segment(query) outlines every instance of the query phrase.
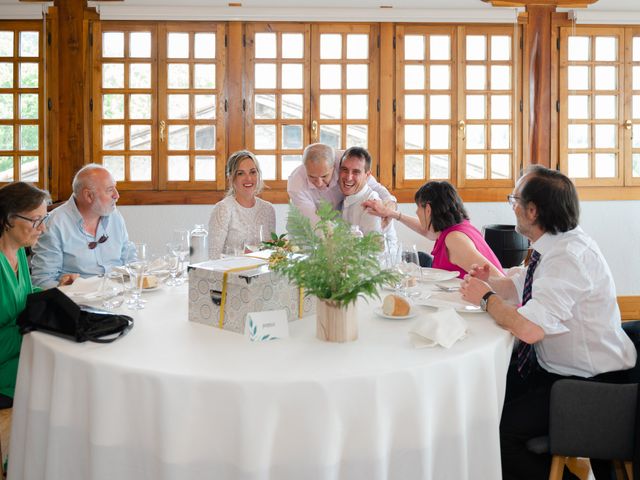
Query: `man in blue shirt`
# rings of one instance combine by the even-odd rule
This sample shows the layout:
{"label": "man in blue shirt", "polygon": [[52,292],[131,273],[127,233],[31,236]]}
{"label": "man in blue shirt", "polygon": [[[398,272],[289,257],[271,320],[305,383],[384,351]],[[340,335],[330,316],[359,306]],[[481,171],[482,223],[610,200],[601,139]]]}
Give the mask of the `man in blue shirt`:
{"label": "man in blue shirt", "polygon": [[57,286],[61,277],[76,274],[85,277],[103,274],[115,266],[122,266],[133,254],[123,217],[116,209],[116,203],[119,197],[115,182],[108,170],[98,164],[88,164],[78,171],[73,180],[73,193],[69,200],[51,212],[46,231],[33,248],[32,279],[35,285],[45,288]]}

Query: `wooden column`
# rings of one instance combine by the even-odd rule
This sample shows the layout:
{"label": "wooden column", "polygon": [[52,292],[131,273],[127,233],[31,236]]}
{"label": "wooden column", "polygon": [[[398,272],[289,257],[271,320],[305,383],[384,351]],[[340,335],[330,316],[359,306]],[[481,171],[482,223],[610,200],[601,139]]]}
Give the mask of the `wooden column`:
{"label": "wooden column", "polygon": [[57,115],[58,158],[51,161],[57,162],[59,175],[58,198],[64,201],[71,193],[71,181],[76,171],[91,160],[91,114],[89,106],[91,95],[91,86],[89,66],[90,53],[89,34],[89,20],[98,18],[94,9],[87,9],[87,0],[55,0],[54,5],[57,9],[57,15],[53,17],[58,34],[57,43],[59,54],[55,60],[56,64],[52,66],[58,74],[57,90],[49,92],[52,100],[56,105]]}

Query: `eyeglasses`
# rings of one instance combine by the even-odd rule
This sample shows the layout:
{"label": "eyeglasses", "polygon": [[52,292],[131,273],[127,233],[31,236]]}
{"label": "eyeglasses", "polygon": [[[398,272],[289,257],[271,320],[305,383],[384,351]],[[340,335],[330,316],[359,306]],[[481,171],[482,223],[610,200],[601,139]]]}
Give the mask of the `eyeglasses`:
{"label": "eyeglasses", "polygon": [[49,218],[49,214],[47,214],[43,217],[34,219],[17,214],[14,214],[11,216],[15,217],[31,222],[32,222],[32,227],[33,229],[37,229],[44,222]]}
{"label": "eyeglasses", "polygon": [[513,194],[509,194],[508,196],[507,194],[507,202],[513,207],[517,204],[518,200],[520,200],[521,197]]}
{"label": "eyeglasses", "polygon": [[96,248],[98,245],[99,244],[105,243],[108,239],[109,238],[108,235],[104,234],[96,241],[93,241],[88,243],[88,248],[92,250]]}

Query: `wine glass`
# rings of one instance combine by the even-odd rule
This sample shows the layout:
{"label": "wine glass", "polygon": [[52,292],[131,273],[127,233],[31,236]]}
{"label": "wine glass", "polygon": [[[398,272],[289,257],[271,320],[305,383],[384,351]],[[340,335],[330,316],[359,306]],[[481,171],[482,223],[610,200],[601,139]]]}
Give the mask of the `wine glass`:
{"label": "wine glass", "polygon": [[102,307],[108,310],[118,308],[123,304],[124,300],[125,287],[123,274],[117,271],[109,271],[104,275],[101,289]]}
{"label": "wine glass", "polygon": [[262,243],[264,240],[264,229],[263,225],[256,225],[248,231],[248,236],[244,244],[244,253],[250,253],[258,251],[262,248]]}
{"label": "wine glass", "polygon": [[148,251],[146,243],[135,243],[134,245],[135,257],[126,265],[130,280],[130,286],[131,298],[128,304],[128,308],[134,310],[139,310],[145,308],[145,302],[141,300],[142,284],[143,286],[144,276],[148,267]]}
{"label": "wine glass", "polygon": [[409,296],[408,288],[414,286],[420,273],[418,254],[415,245],[412,245],[405,248],[399,245],[400,255],[400,261],[397,268],[403,277],[401,282],[404,296]]}
{"label": "wine glass", "polygon": [[175,286],[179,285],[177,278],[179,258],[174,252],[175,251],[172,243],[170,242],[166,244],[166,250],[167,252],[163,258],[168,266],[170,278],[165,281],[166,285],[171,286]]}
{"label": "wine glass", "polygon": [[172,253],[177,257],[178,261],[177,267],[178,271],[176,279],[176,285],[182,285],[185,281],[184,271],[185,265],[185,261],[188,257],[190,252],[189,247],[189,230],[174,230],[171,244]]}

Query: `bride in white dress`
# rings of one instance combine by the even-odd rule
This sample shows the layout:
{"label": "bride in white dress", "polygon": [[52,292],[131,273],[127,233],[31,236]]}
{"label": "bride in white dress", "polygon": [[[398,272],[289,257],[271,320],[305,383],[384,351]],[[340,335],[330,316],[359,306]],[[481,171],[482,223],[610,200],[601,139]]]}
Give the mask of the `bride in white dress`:
{"label": "bride in white dress", "polygon": [[242,253],[244,246],[259,240],[258,236],[261,229],[264,240],[269,239],[271,232],[275,232],[275,210],[272,204],[257,197],[263,188],[262,175],[258,161],[252,151],[242,150],[231,154],[227,161],[226,174],[229,186],[226,197],[214,206],[209,223],[209,258],[214,259],[219,259],[223,253]]}

